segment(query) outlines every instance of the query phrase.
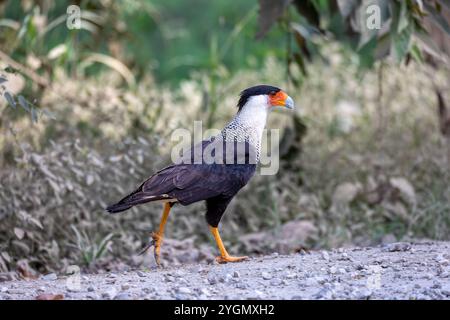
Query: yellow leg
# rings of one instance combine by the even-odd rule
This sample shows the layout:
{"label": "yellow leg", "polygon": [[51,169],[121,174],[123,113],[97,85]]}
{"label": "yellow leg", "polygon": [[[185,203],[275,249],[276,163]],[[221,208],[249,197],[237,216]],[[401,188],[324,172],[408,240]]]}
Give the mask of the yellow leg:
{"label": "yellow leg", "polygon": [[153,232],[151,236],[152,236],[153,241],[154,245],[154,256],[157,264],[160,265],[160,248],[162,243],[164,232],[164,228],[168,218],[170,211],[171,207],[171,203],[165,203],[162,218],[159,227],[158,232]]}
{"label": "yellow leg", "polygon": [[216,258],[216,261],[220,263],[235,262],[239,262],[249,258],[247,256],[235,257],[229,255],[225,248],[221,238],[217,227],[214,227],[210,226],[210,230],[213,235],[218,247],[221,255]]}

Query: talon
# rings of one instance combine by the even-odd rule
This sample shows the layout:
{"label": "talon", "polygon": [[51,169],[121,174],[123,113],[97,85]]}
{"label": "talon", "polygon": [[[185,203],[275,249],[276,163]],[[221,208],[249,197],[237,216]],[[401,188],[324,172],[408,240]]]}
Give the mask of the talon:
{"label": "talon", "polygon": [[139,256],[142,255],[148,251],[151,247],[155,245],[155,240],[152,238],[149,242],[149,243],[145,245],[145,247],[141,249],[141,250],[138,254]]}
{"label": "talon", "polygon": [[216,261],[221,264],[231,262],[240,262],[249,259],[249,257],[247,256],[243,256],[237,257],[231,256],[227,255],[229,256],[218,256],[216,257]]}

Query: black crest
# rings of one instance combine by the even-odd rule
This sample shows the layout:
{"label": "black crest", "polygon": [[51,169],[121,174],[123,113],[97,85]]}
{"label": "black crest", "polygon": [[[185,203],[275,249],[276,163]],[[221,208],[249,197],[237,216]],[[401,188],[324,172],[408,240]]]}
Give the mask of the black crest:
{"label": "black crest", "polygon": [[274,94],[280,91],[282,89],[273,86],[267,85],[258,85],[246,89],[241,92],[240,94],[240,98],[237,105],[240,111],[245,104],[247,103],[248,99],[252,96],[268,94]]}

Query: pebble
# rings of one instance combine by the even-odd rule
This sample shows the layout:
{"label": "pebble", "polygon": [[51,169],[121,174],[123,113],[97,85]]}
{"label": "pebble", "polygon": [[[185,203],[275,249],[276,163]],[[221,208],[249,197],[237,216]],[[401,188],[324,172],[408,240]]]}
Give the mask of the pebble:
{"label": "pebble", "polygon": [[189,288],[185,287],[180,287],[177,289],[177,293],[184,294],[191,294],[192,292]]}
{"label": "pebble", "polygon": [[327,261],[331,260],[330,259],[330,257],[328,253],[329,252],[324,251],[322,251],[321,256],[322,254],[322,258]]}
{"label": "pebble", "polygon": [[264,293],[262,291],[258,290],[254,290],[252,294],[251,292],[247,298],[250,299],[261,299]]}
{"label": "pebble", "polygon": [[411,244],[406,242],[397,242],[395,243],[391,243],[384,246],[383,245],[383,250],[389,252],[402,252],[411,250]]}
{"label": "pebble", "polygon": [[137,271],[137,275],[140,277],[146,277],[146,274],[145,273],[141,271]]}
{"label": "pebble", "polygon": [[55,273],[49,273],[51,274],[43,275],[41,278],[42,280],[47,281],[52,281],[57,280],[58,277],[57,276]]}
{"label": "pebble", "polygon": [[450,283],[445,284],[443,287],[442,285],[441,292],[444,296],[450,297]]}
{"label": "pebble", "polygon": [[89,286],[87,289],[88,292],[94,292],[95,290],[96,289],[92,286]]}
{"label": "pebble", "polygon": [[247,289],[248,287],[248,285],[246,283],[240,282],[236,284],[236,288],[241,289]]}
{"label": "pebble", "polygon": [[287,279],[293,279],[297,277],[297,276],[296,274],[291,272],[287,272],[286,274],[285,272],[284,278]]}
{"label": "pebble", "polygon": [[127,283],[125,283],[121,285],[121,289],[124,291],[128,290],[130,287],[131,286]]}
{"label": "pebble", "polygon": [[211,295],[210,291],[206,288],[202,288],[198,291],[203,295],[206,296],[206,297]]}
{"label": "pebble", "polygon": [[103,292],[102,293],[102,297],[106,299],[112,299],[116,296],[117,292],[117,290],[113,287],[112,287],[107,290]]}
{"label": "pebble", "polygon": [[231,278],[232,280],[232,275],[228,273],[224,275],[222,275],[219,277],[219,281],[223,283],[227,283],[230,282]]}
{"label": "pebble", "polygon": [[329,300],[334,298],[335,296],[333,291],[329,289],[322,289],[318,291],[314,296],[315,299],[322,299]]}
{"label": "pebble", "polygon": [[271,286],[278,286],[282,284],[282,280],[278,278],[275,278],[271,280],[270,283]]}
{"label": "pebble", "polygon": [[114,298],[114,300],[130,300],[131,298],[129,294],[125,292],[121,292],[117,294]]}
{"label": "pebble", "polygon": [[7,290],[7,293],[12,294],[23,294],[24,292],[23,290],[11,288]]}
{"label": "pebble", "polygon": [[272,275],[267,272],[262,272],[261,275],[264,280],[268,280],[272,279]]}
{"label": "pebble", "polygon": [[236,278],[240,278],[240,275],[238,271],[234,271],[233,273],[233,277]]}
{"label": "pebble", "polygon": [[365,300],[370,298],[372,294],[372,291],[370,289],[364,288],[366,289],[363,289],[357,292],[357,298],[359,299],[363,299]]}

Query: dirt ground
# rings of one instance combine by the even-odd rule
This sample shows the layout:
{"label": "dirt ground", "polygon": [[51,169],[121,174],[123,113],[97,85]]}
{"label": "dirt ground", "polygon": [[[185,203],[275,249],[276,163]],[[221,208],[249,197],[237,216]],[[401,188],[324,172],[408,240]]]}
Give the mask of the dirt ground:
{"label": "dirt ground", "polygon": [[393,243],[377,247],[336,249],[331,251],[318,251],[288,255],[273,254],[269,256],[254,257],[245,262],[232,264],[190,264],[154,269],[98,274],[79,274],[76,269],[72,276],[49,274],[41,277],[37,280],[0,282],[0,299],[52,299],[56,298],[71,299],[271,299],[450,299],[450,242],[430,242],[407,242]]}

